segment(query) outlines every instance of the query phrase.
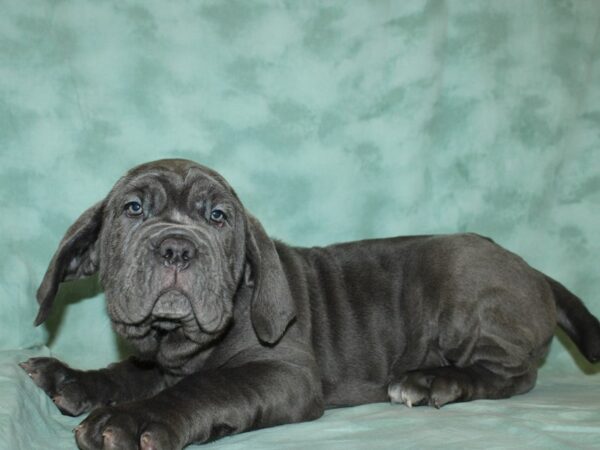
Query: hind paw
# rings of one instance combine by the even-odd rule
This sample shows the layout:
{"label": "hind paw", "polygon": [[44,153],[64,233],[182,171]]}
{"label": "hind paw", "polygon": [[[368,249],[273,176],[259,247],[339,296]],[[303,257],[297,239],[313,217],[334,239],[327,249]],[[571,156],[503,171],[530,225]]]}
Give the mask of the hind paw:
{"label": "hind paw", "polygon": [[404,404],[409,407],[425,405],[433,406],[438,409],[447,404],[461,399],[464,392],[464,387],[460,381],[454,377],[437,374],[426,371],[415,371],[405,374],[399,381],[390,383],[388,387],[388,394],[392,403]]}

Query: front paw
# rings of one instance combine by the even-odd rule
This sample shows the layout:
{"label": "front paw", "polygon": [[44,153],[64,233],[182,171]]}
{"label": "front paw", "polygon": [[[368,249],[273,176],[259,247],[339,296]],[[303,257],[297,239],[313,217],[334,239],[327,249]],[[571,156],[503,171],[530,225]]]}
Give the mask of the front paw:
{"label": "front paw", "polygon": [[27,373],[37,386],[41,388],[53,401],[61,412],[66,415],[77,416],[92,409],[95,405],[85,391],[81,381],[81,372],[70,368],[65,364],[55,358],[41,357],[33,358],[19,364]]}
{"label": "front paw", "polygon": [[135,450],[178,450],[183,448],[183,444],[175,432],[174,427],[161,417],[160,413],[151,406],[141,403],[109,407],[105,407],[94,410],[74,431],[77,444],[81,450],[115,450],[120,449]]}

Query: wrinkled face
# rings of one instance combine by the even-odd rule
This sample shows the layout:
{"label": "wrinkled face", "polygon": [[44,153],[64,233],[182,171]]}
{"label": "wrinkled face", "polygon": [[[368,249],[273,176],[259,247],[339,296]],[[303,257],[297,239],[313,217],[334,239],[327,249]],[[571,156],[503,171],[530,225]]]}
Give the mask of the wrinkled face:
{"label": "wrinkled face", "polygon": [[205,348],[226,330],[232,318],[232,300],[242,277],[245,245],[243,209],[233,191],[217,173],[189,162],[172,160],[167,162],[157,162],[138,167],[129,173],[117,183],[107,198],[104,211],[104,222],[99,240],[100,279],[105,290],[109,313],[117,332],[128,338],[141,353],[155,358],[165,367],[174,369]]}

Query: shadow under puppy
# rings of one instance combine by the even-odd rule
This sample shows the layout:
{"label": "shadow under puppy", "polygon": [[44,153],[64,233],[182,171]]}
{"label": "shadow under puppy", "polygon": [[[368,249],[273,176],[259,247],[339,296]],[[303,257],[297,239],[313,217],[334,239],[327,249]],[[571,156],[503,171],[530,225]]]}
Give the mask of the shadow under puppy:
{"label": "shadow under puppy", "polygon": [[174,449],[247,430],[319,418],[326,407],[386,401],[440,407],[448,403],[485,398],[505,398],[532,389],[540,360],[545,357],[558,322],[590,362],[600,360],[600,323],[571,292],[492,241],[474,234],[402,237],[361,241],[316,248],[291,247],[268,237],[258,221],[247,212],[229,184],[216,172],[188,160],[156,160],[135,168],[118,181],[106,198],[89,209],[67,230],[38,291],[39,310],[36,326],[47,318],[60,282],[99,272],[114,330],[131,342],[138,355],[100,370],[78,371],[53,358],[33,358],[20,365],[66,415],[91,414],[74,430],[77,443],[81,449]]}

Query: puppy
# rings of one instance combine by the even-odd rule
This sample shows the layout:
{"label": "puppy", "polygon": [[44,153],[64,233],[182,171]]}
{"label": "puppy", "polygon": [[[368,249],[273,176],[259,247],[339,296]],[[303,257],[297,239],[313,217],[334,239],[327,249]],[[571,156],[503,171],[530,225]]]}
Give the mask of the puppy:
{"label": "puppy", "polygon": [[67,231],[38,290],[39,313],[34,324],[39,325],[47,318],[60,282],[99,273],[114,330],[130,341],[137,355],[101,370],[78,371],[53,358],[34,358],[20,364],[38,386],[48,394],[63,413],[74,416],[92,412],[74,431],[80,449],[175,449],[247,430],[319,418],[326,407],[386,401],[440,407],[448,403],[486,398],[503,398],[526,392],[534,386],[538,365],[548,350],[557,322],[590,362],[600,360],[600,323],[574,294],[489,239],[472,234],[402,237],[351,242],[327,247],[297,248],[270,239],[219,173],[188,160],[162,160],[135,167],[116,183],[105,199],[88,209]]}

